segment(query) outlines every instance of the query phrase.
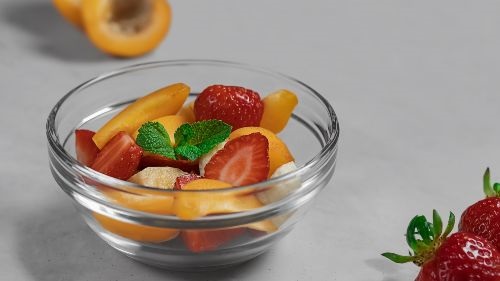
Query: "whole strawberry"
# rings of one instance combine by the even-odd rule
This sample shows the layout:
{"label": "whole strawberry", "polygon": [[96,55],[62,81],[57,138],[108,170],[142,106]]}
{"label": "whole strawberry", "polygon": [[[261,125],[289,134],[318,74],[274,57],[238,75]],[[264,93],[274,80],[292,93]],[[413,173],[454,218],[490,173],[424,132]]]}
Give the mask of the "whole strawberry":
{"label": "whole strawberry", "polygon": [[462,232],[455,233],[448,237],[452,230],[455,222],[454,214],[450,212],[449,222],[443,234],[442,228],[442,221],[438,213],[434,210],[432,223],[428,222],[425,216],[417,216],[412,219],[407,229],[406,237],[411,250],[409,256],[403,256],[392,253],[384,253],[383,256],[397,263],[401,263],[412,262],[421,267],[421,271],[415,280],[419,281],[500,281],[500,252],[490,243],[485,239],[472,233]]}
{"label": "whole strawberry", "polygon": [[484,191],[486,195],[486,198],[472,205],[466,209],[462,215],[459,226],[459,230],[469,232],[483,237],[492,243],[500,251],[500,183],[491,184],[490,177],[490,171],[488,167],[483,178]]}
{"label": "whole strawberry", "polygon": [[194,108],[195,117],[197,121],[215,119],[223,121],[231,125],[233,130],[243,127],[255,126],[259,126],[262,118],[264,105],[258,93],[242,87],[235,86],[213,85],[202,91],[195,101]]}

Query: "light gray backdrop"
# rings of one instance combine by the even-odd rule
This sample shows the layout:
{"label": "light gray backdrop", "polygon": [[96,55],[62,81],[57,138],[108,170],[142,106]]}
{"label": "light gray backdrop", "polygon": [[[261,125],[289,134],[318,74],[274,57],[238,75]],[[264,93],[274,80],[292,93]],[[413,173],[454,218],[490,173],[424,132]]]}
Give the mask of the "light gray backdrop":
{"label": "light gray backdrop", "polygon": [[[368,1],[296,1],[172,0],[174,22],[170,34],[157,51],[148,56],[132,60],[113,59],[96,51],[83,36],[60,18],[48,1],[0,0],[0,187],[0,280],[125,280],[373,280],[382,281],[413,280],[418,269],[410,265],[396,267],[379,256],[386,249],[405,253],[404,230],[412,216],[419,213],[430,214],[433,207],[444,213],[451,209],[459,215],[466,206],[481,197],[481,176],[485,167],[491,166],[495,178],[500,180],[500,5],[498,1],[390,1],[386,0]],[[49,173],[44,126],[47,114],[56,101],[69,89],[94,75],[130,64],[155,59],[203,58],[233,60],[264,66],[300,78],[325,95],[339,114],[341,125],[341,150],[337,171],[332,182],[297,228],[273,250],[248,264],[213,274],[187,274],[166,272],[136,263],[114,251],[92,233],[78,216],[67,197],[56,185]]]}

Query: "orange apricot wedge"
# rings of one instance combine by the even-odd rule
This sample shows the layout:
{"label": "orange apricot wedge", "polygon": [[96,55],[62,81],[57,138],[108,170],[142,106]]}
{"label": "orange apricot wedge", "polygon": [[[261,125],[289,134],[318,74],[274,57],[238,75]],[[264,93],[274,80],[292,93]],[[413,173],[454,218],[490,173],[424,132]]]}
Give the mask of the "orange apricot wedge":
{"label": "orange apricot wedge", "polygon": [[176,114],[182,106],[190,92],[190,87],[182,83],[177,83],[160,89],[137,100],[115,116],[96,132],[93,138],[94,142],[100,149],[115,135],[120,131],[124,131],[132,135],[141,125],[147,121],[153,120],[162,116]]}
{"label": "orange apricot wedge", "polygon": [[270,168],[269,177],[275,172],[277,168],[289,162],[294,161],[293,157],[285,143],[275,134],[271,131],[267,129],[259,127],[243,127],[232,132],[229,137],[229,140],[231,140],[244,135],[247,135],[258,132],[265,136],[268,140],[269,144],[269,154]]}
{"label": "orange apricot wedge", "polygon": [[[219,192],[178,192],[174,201],[174,209],[178,217],[185,220],[193,220],[200,217],[215,214],[223,214],[240,212],[255,209],[262,206],[261,202],[251,193],[239,191],[228,191]],[[182,187],[183,190],[211,190],[228,188],[232,185],[221,181],[209,179],[199,179],[190,182]],[[270,233],[276,230],[276,226],[271,222],[267,220],[247,224],[246,226],[253,229]]]}
{"label": "orange apricot wedge", "polygon": [[[107,188],[102,188],[104,194],[116,204],[128,208],[135,210],[157,214],[162,214],[169,215],[174,214],[173,206],[174,202],[174,195],[159,192],[154,189],[148,190],[134,190],[134,193],[129,193],[124,191]],[[179,234],[177,230],[165,228],[154,227],[134,224],[117,220],[98,213],[94,213],[95,219],[100,223],[102,227],[113,233],[132,240],[147,242],[163,242],[174,238]],[[131,177],[129,181],[139,184],[162,189],[172,189],[177,177],[185,173],[178,169],[167,167],[161,167],[159,168],[147,168]]]}
{"label": "orange apricot wedge", "polygon": [[137,241],[156,243],[164,242],[170,240],[178,236],[179,231],[174,229],[163,228],[157,227],[147,226],[129,223],[117,220],[98,213],[94,213],[93,215],[96,220],[100,223],[102,227],[115,234],[123,237]]}
{"label": "orange apricot wedge", "polygon": [[[168,134],[172,145],[176,142],[174,136],[175,132],[181,125],[186,123],[188,122],[183,116],[177,115],[167,115],[150,121],[153,122],[158,122],[164,127]],[[134,139],[137,139],[139,132],[138,133],[139,127],[133,134]]]}
{"label": "orange apricot wedge", "polygon": [[193,101],[191,102],[190,102],[181,108],[177,115],[182,116],[188,123],[192,123],[196,121],[196,120],[194,112],[194,101]]}
{"label": "orange apricot wedge", "polygon": [[287,90],[283,89],[270,94],[263,99],[264,107],[264,111],[263,116],[260,123],[260,126],[269,130],[277,134],[283,130],[286,126],[291,116],[294,109],[298,103],[298,99],[295,94]]}
{"label": "orange apricot wedge", "polygon": [[151,189],[146,189],[140,190],[134,189],[129,192],[105,187],[101,188],[105,196],[118,205],[135,210],[140,211],[158,214],[174,214],[173,207],[174,199],[174,195],[164,192],[159,189],[173,189],[174,184],[177,177],[186,174],[182,170],[170,167],[149,167],[137,173],[127,180],[130,182],[147,186],[152,187]]}
{"label": "orange apricot wedge", "polygon": [[59,12],[67,21],[71,23],[75,26],[79,28],[83,28],[83,24],[81,14],[81,0],[53,0],[53,3],[56,8]]}
{"label": "orange apricot wedge", "polygon": [[103,51],[112,55],[124,57],[130,57],[142,55],[151,51],[158,46],[166,35],[171,25],[171,8],[166,0],[83,0],[81,7],[81,13],[86,32],[89,38],[95,46]]}

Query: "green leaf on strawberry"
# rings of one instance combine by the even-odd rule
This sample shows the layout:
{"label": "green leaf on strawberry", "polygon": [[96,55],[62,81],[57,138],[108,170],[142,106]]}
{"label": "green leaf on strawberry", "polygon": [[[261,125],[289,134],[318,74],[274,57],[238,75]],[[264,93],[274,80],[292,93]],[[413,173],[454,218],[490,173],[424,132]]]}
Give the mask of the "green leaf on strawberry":
{"label": "green leaf on strawberry", "polygon": [[450,212],[448,223],[444,232],[442,232],[442,219],[435,209],[433,211],[433,222],[428,222],[425,216],[420,215],[413,218],[408,225],[406,236],[408,244],[412,250],[409,256],[404,256],[392,253],[383,253],[382,255],[394,262],[399,263],[403,263],[412,262],[420,266],[432,256],[436,248],[438,248],[443,241],[452,232],[455,222],[455,218],[454,213]]}
{"label": "green leaf on strawberry", "polygon": [[490,170],[488,167],[484,174],[483,179],[483,187],[486,197],[500,197],[500,183],[491,184],[490,174]]}
{"label": "green leaf on strawberry", "polygon": [[146,151],[151,153],[158,154],[171,159],[176,159],[174,150],[171,144],[169,136],[167,132],[161,123],[157,122],[148,122],[143,124],[139,130],[139,133],[136,139],[136,143]]}
{"label": "green leaf on strawberry", "polygon": [[409,255],[405,256],[392,253],[384,253],[383,256],[397,263],[403,263],[412,262],[421,267],[420,271],[415,281],[460,280],[467,280],[496,281],[500,280],[500,251],[485,237],[466,231],[460,231],[450,235],[453,229],[455,220],[454,214],[450,213],[450,217],[446,228],[443,233],[443,223],[438,213],[434,209],[432,223],[427,221],[424,216],[417,216],[412,219],[407,230],[407,240],[411,249]]}

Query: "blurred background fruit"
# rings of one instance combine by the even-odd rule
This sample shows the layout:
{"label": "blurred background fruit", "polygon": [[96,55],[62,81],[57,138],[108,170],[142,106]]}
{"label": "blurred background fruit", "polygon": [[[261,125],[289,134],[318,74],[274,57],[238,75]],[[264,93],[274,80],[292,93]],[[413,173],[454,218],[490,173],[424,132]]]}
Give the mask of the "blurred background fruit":
{"label": "blurred background fruit", "polygon": [[153,50],[162,42],[170,27],[172,15],[169,3],[165,0],[74,0],[53,0],[54,5],[62,16],[76,27],[83,29],[86,35],[95,46],[102,51],[111,55],[122,57],[133,57],[143,55]]}

